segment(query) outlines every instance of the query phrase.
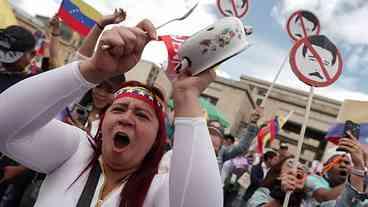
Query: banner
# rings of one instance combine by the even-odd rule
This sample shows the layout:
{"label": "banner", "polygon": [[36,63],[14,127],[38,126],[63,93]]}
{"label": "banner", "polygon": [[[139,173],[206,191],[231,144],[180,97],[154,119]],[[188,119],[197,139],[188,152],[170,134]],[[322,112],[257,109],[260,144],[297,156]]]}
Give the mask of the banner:
{"label": "banner", "polygon": [[178,52],[181,46],[185,40],[189,38],[189,36],[169,35],[165,35],[163,36],[159,36],[159,40],[164,42],[167,49],[168,57],[168,61],[166,67],[164,69],[167,76],[171,81],[175,79],[178,75],[176,70],[175,70],[177,66],[181,63],[181,60],[178,54]]}

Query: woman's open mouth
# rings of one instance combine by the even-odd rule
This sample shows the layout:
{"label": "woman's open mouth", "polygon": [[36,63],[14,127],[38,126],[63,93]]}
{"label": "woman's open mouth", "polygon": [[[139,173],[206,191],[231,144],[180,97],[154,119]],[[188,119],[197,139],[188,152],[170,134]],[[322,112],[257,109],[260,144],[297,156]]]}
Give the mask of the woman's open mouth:
{"label": "woman's open mouth", "polygon": [[114,147],[119,150],[121,150],[130,144],[130,139],[128,135],[126,133],[122,132],[119,132],[115,134],[113,138]]}

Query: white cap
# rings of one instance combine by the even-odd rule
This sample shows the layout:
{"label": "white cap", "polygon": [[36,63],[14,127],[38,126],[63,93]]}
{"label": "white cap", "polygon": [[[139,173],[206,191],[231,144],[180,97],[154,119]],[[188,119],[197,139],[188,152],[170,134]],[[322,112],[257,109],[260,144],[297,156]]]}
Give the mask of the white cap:
{"label": "white cap", "polygon": [[339,155],[347,155],[349,158],[350,160],[350,154],[343,151],[336,151],[337,147],[338,146],[331,148],[330,148],[326,150],[326,153],[322,161],[322,164],[324,164],[328,161],[334,156]]}

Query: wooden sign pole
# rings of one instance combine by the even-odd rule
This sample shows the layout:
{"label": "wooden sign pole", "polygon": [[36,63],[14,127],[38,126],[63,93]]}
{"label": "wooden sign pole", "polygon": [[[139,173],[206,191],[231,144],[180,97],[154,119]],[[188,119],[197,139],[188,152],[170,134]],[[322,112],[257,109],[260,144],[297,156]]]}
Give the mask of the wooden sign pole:
{"label": "wooden sign pole", "polygon": [[286,56],[283,61],[276,75],[267,92],[264,99],[263,100],[260,106],[263,107],[264,107],[269,96],[271,92],[272,91],[275,84],[278,79],[280,74],[286,63],[288,59],[289,55],[286,55]]}
{"label": "wooden sign pole", "polygon": [[[306,130],[307,124],[309,118],[312,102],[314,94],[314,88],[315,87],[311,86],[307,105],[303,123],[302,127],[298,141],[297,151],[293,167],[295,171],[297,169],[297,165],[300,158],[301,153],[303,144],[304,142],[304,138]],[[288,207],[289,200],[292,192],[287,192],[286,195],[285,199],[283,203],[283,207]]]}

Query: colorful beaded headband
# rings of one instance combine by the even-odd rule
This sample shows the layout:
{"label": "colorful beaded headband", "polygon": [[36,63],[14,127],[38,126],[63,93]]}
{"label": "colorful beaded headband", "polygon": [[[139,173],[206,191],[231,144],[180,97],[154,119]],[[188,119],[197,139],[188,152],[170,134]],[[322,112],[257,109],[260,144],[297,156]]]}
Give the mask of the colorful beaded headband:
{"label": "colorful beaded headband", "polygon": [[151,105],[151,106],[156,107],[162,111],[163,111],[163,102],[160,97],[157,96],[147,89],[143,87],[135,86],[133,87],[130,86],[119,89],[114,95],[114,98],[115,100],[123,97],[130,97],[137,98],[146,102]]}

